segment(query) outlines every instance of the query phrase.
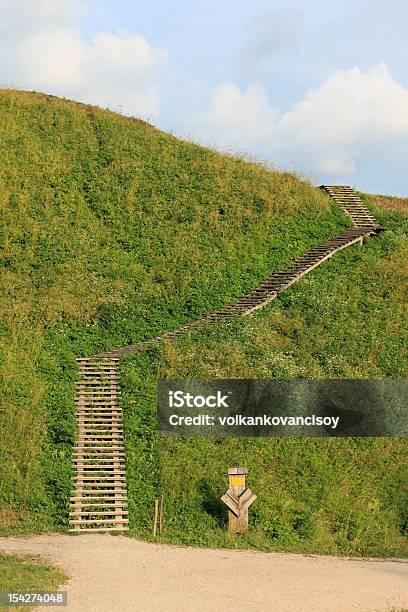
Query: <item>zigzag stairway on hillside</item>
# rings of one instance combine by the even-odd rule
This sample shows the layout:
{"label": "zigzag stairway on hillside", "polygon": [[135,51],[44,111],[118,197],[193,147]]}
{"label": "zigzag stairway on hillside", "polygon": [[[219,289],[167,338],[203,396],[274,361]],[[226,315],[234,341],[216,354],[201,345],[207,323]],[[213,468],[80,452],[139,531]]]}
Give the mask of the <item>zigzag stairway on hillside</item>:
{"label": "zigzag stairway on hillside", "polygon": [[346,230],[327,241],[312,248],[295,259],[283,269],[273,273],[260,285],[238,300],[196,321],[148,340],[115,350],[106,351],[90,357],[77,359],[80,369],[76,399],[79,436],[74,449],[73,466],[75,477],[74,493],[71,499],[70,524],[72,532],[126,531],[128,527],[126,482],[121,412],[118,402],[119,387],[118,374],[118,363],[120,358],[140,351],[165,339],[175,338],[193,330],[216,324],[220,320],[233,316],[250,314],[266,306],[284,290],[339,251],[357,243],[362,243],[364,237],[377,235],[383,230],[351,187],[321,185],[323,189],[335,200],[352,220],[354,227]]}

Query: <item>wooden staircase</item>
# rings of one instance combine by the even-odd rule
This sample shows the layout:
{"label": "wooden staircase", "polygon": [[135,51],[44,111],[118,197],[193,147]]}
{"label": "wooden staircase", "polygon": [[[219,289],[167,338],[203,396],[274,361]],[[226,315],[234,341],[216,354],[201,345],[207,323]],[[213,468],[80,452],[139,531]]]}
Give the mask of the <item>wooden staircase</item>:
{"label": "wooden staircase", "polygon": [[77,407],[76,417],[79,431],[79,435],[74,448],[73,461],[75,472],[74,494],[71,498],[70,532],[126,531],[128,528],[126,480],[125,475],[123,436],[121,410],[118,404],[119,386],[117,368],[117,358],[102,359],[91,357],[79,359],[80,375],[77,385],[76,403]]}
{"label": "wooden staircase", "polygon": [[120,358],[138,352],[165,339],[173,339],[193,330],[216,324],[220,320],[239,315],[248,315],[266,306],[284,290],[339,251],[357,243],[362,244],[364,237],[378,234],[383,231],[354,190],[347,186],[333,186],[321,185],[323,189],[338,203],[353,222],[354,227],[346,230],[331,239],[312,248],[293,260],[280,271],[274,272],[257,287],[239,299],[199,319],[156,337],[125,347],[100,353],[91,357],[78,359],[80,370],[76,399],[79,436],[74,448],[73,463],[75,474],[74,494],[71,498],[70,531],[76,533],[106,531],[128,531],[127,497],[121,409],[118,404],[119,386],[117,366]]}
{"label": "wooden staircase", "polygon": [[369,227],[382,230],[373,215],[367,210],[358,194],[350,186],[322,185],[321,189],[325,190],[342,208],[345,213],[351,218],[356,227]]}

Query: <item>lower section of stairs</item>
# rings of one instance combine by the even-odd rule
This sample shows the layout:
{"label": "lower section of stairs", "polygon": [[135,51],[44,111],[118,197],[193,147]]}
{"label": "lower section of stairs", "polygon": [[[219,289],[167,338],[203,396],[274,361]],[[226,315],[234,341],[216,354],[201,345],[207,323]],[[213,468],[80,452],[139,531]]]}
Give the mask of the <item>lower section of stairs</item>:
{"label": "lower section of stairs", "polygon": [[117,359],[86,358],[77,360],[80,368],[80,375],[77,385],[76,403],[77,407],[78,438],[74,448],[73,463],[75,473],[73,494],[71,498],[70,533],[126,531],[128,527],[127,496],[121,408],[118,403],[119,384],[117,370]]}

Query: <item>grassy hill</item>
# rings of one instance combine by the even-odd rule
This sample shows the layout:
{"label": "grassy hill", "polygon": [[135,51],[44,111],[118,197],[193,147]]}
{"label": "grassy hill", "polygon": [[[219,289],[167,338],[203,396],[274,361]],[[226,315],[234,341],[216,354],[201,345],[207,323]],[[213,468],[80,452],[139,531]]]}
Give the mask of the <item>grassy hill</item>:
{"label": "grassy hill", "polygon": [[[0,465],[0,528],[2,533],[38,531],[66,526],[71,473],[70,460],[75,431],[73,388],[76,375],[75,357],[106,348],[119,347],[191,321],[237,297],[301,252],[348,226],[348,220],[327,196],[293,174],[278,172],[178,140],[145,123],[95,108],[39,94],[2,90],[0,94],[0,200],[4,215],[0,310],[2,364]],[[254,490],[258,489],[256,466],[269,494],[259,501],[252,538],[242,545],[317,547],[335,525],[355,524],[351,550],[373,551],[374,534],[360,531],[372,507],[359,497],[361,475],[369,475],[374,507],[372,523],[380,516],[388,537],[376,548],[386,552],[400,551],[406,520],[401,466],[407,451],[405,441],[195,441],[157,441],[154,432],[154,393],[157,376],[282,377],[403,376],[406,363],[403,353],[404,311],[402,274],[407,252],[403,212],[379,208],[377,200],[371,205],[389,231],[360,249],[347,250],[287,292],[264,313],[194,334],[126,361],[122,369],[132,528],[135,534],[148,536],[152,501],[159,491],[167,498],[167,537],[173,541],[228,544],[216,496],[224,484],[225,466],[232,461],[248,462]],[[341,490],[330,514],[326,497],[340,473],[347,476],[351,492],[346,505]],[[188,476],[190,468],[200,470],[205,460],[214,482],[199,482]],[[339,552],[346,548],[335,537],[325,547]],[[358,520],[348,516],[357,499]],[[312,526],[299,535],[302,520]],[[198,525],[204,525],[201,537],[196,536]],[[175,472],[173,486],[166,476]],[[269,488],[276,481],[282,489]]]}

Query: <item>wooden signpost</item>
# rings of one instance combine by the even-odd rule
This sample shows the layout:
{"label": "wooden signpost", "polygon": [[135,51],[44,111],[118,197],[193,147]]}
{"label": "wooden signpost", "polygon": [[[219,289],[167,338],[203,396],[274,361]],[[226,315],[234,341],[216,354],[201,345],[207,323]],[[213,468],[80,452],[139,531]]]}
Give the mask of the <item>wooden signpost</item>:
{"label": "wooden signpost", "polygon": [[232,533],[245,533],[248,529],[248,510],[250,506],[256,499],[256,495],[251,492],[250,489],[246,489],[246,479],[248,472],[247,468],[239,467],[231,467],[228,469],[229,487],[225,494],[220,499],[227,505],[229,512],[229,528]]}

